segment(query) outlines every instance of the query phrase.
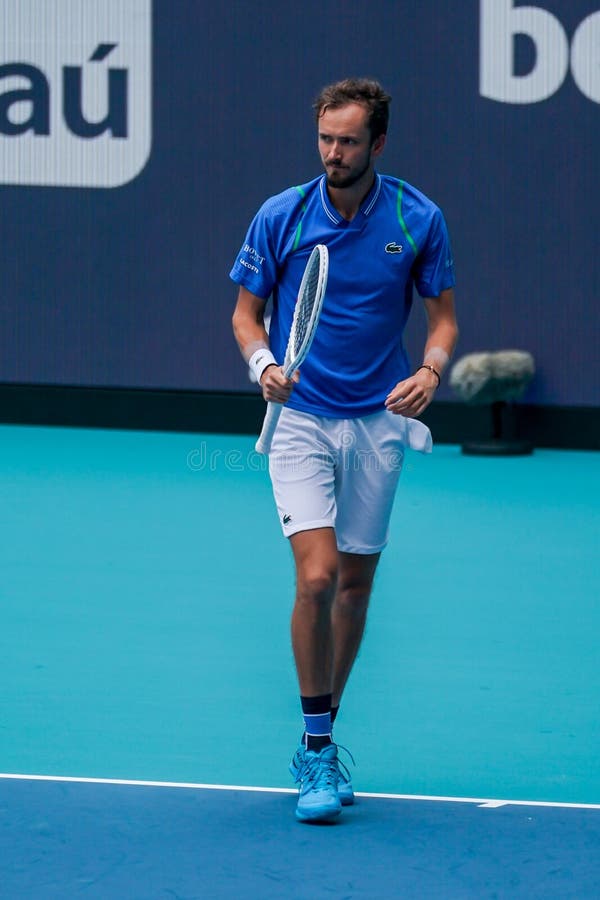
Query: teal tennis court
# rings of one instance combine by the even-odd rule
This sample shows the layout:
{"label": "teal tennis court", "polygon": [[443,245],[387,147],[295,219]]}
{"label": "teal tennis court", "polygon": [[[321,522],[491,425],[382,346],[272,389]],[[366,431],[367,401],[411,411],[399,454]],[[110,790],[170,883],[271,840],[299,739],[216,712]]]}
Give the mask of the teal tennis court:
{"label": "teal tennis court", "polygon": [[[570,820],[573,826],[566,844],[559,829],[551,856],[561,874],[545,883],[544,893],[519,892],[527,883],[523,870],[494,892],[494,883],[454,881],[450,868],[421,895],[416,881],[405,893],[344,887],[310,896],[598,896],[600,839],[600,727],[597,647],[600,619],[598,574],[599,453],[538,450],[531,457],[492,459],[462,456],[457,446],[438,446],[431,457],[408,455],[393,516],[391,542],[380,565],[365,641],[336,724],[336,740],[350,748],[356,759],[352,780],[360,796],[342,828],[313,829],[295,823],[287,766],[302,727],[287,627],[292,602],[292,564],[286,541],[280,535],[264,461],[253,453],[253,437],[1,426],[0,774],[25,776],[0,782],[5,827],[0,832],[3,883],[12,887],[7,897],[72,896],[65,887],[36,893],[27,877],[40,846],[16,864],[13,854],[19,834],[37,835],[33,822],[47,822],[49,805],[27,818],[28,796],[60,781],[36,782],[30,776],[283,790],[249,793],[243,813],[247,837],[274,806],[287,840],[319,842],[323,853],[335,853],[335,834],[348,836],[353,827],[377,842],[377,821],[388,821],[388,838],[380,835],[384,852],[389,850],[389,802],[408,804],[413,825],[435,801],[417,798],[451,798],[443,808],[473,808],[457,801],[478,801],[478,815],[500,816],[507,812],[501,801],[544,802],[585,820]],[[155,893],[78,883],[73,896],[176,896],[155,882]],[[204,846],[209,820],[188,807],[185,851]],[[280,874],[237,896],[303,896],[290,890]],[[234,896],[222,882],[193,894],[192,884],[181,884],[179,896]],[[562,852],[577,850],[586,865],[560,866]],[[163,831],[178,833],[176,821],[163,821]],[[62,782],[62,798],[80,782]],[[118,810],[113,817],[112,841],[119,832]],[[510,806],[513,810],[547,810],[553,807]],[[444,822],[432,825],[436,846]]]}

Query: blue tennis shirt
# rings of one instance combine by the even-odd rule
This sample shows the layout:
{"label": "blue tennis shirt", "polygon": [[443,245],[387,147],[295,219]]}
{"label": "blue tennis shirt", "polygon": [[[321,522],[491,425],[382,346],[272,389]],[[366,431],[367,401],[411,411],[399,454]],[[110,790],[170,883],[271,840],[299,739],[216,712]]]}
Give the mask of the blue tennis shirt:
{"label": "blue tennis shirt", "polygon": [[254,218],[229,277],[262,299],[272,298],[273,306],[269,337],[271,349],[277,360],[283,362],[299,285],[310,252],[317,243],[325,244],[329,251],[329,275],[320,322],[313,343],[287,405],[297,410],[334,418],[356,418],[382,410],[388,392],[411,372],[402,337],[411,306],[414,286],[422,297],[435,297],[455,283],[448,232],[441,210],[418,190],[397,178],[377,174],[372,188],[354,219],[350,223],[337,212],[328,198],[325,175],[268,199]]}

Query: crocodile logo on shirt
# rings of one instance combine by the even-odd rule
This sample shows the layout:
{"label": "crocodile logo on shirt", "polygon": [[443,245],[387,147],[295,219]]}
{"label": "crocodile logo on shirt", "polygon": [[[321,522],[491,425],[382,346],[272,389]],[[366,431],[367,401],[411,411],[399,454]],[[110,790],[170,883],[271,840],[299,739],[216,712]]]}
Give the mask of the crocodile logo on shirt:
{"label": "crocodile logo on shirt", "polygon": [[385,245],[385,252],[392,254],[401,253],[403,249],[402,245],[397,244],[397,243],[392,241]]}

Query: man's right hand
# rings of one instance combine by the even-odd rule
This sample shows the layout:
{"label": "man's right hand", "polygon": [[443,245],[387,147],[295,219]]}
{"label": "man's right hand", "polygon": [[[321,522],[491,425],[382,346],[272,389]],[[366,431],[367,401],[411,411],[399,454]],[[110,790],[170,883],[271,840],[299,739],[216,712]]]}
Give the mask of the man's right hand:
{"label": "man's right hand", "polygon": [[260,382],[264,399],[268,402],[273,402],[283,404],[287,402],[293,389],[294,383],[298,382],[300,372],[296,371],[291,378],[286,378],[284,374],[283,368],[275,365],[270,365],[263,372]]}

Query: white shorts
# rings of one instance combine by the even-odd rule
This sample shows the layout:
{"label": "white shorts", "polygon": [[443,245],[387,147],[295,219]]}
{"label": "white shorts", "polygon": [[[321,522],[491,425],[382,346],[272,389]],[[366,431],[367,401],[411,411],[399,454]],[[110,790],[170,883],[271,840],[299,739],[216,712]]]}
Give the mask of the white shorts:
{"label": "white shorts", "polygon": [[324,527],[335,528],[338,550],[349,553],[372,554],[381,551],[387,543],[389,520],[406,447],[423,452],[431,452],[432,443],[429,429],[420,421],[393,414],[385,410],[363,418],[346,420],[321,417],[286,408],[282,412],[273,440],[269,461],[269,466],[275,499],[284,535],[288,537],[298,532]]}

